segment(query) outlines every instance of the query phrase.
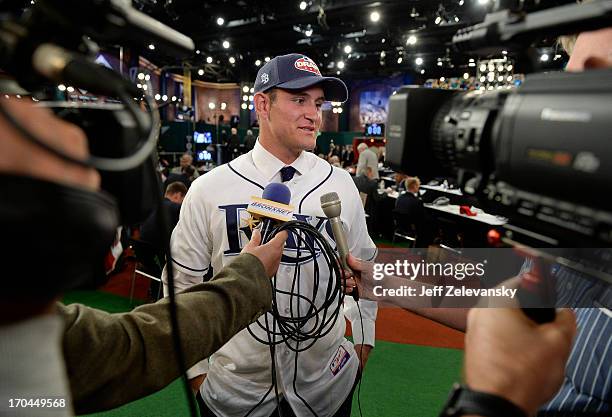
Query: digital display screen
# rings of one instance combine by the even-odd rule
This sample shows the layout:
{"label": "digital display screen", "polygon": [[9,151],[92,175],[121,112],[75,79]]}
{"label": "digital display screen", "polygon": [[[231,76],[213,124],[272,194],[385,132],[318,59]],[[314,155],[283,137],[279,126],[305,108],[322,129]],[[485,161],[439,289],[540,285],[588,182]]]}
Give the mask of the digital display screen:
{"label": "digital display screen", "polygon": [[369,136],[380,137],[384,136],[384,124],[370,123],[372,124],[366,124],[365,131],[365,136]]}
{"label": "digital display screen", "polygon": [[197,153],[197,161],[211,161],[212,159],[212,155],[210,152],[206,151],[201,151]]}
{"label": "digital display screen", "polygon": [[212,143],[212,136],[211,132],[194,132],[194,139],[195,143],[208,143],[206,144]]}

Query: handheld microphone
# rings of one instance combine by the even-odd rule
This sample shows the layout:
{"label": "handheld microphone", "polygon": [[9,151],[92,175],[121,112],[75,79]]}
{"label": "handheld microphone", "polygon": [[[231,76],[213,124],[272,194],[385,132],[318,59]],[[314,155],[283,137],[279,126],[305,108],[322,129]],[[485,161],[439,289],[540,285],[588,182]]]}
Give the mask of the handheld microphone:
{"label": "handheld microphone", "polygon": [[293,212],[293,206],[289,205],[291,198],[291,193],[288,187],[281,183],[270,183],[264,189],[261,198],[253,196],[247,210],[254,218],[261,220],[261,224],[262,242],[265,242],[269,235],[277,222],[287,222],[292,220]]}
{"label": "handheld microphone", "polygon": [[[340,217],[341,211],[341,202],[337,192],[331,192],[320,196],[321,207],[324,213],[329,220],[341,262],[342,269],[350,274],[354,274],[349,266],[347,259],[349,252],[348,245]],[[356,286],[351,293],[356,302],[359,300],[359,294]]]}

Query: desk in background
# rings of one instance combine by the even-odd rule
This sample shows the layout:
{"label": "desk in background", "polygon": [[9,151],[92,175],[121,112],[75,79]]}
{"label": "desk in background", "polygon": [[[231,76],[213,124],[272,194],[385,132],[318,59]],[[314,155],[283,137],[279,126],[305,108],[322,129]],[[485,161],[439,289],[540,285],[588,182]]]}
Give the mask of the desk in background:
{"label": "desk in background", "polygon": [[446,213],[463,218],[483,223],[492,226],[501,226],[507,224],[507,219],[502,217],[483,212],[481,214],[480,212],[475,216],[470,216],[460,213],[459,205],[442,205],[442,206],[430,204],[426,204],[424,205],[427,209],[439,212]]}
{"label": "desk in background", "polygon": [[440,206],[431,204],[424,204],[428,214],[435,219],[442,237],[442,243],[452,247],[488,247],[487,236],[490,229],[505,225],[507,223],[507,219],[487,213],[479,213],[475,216],[468,216],[460,213],[459,206],[453,204]]}
{"label": "desk in background", "polygon": [[445,187],[441,186],[421,185],[420,187],[421,189],[435,191],[452,195],[460,196],[464,195],[460,189],[452,189]]}

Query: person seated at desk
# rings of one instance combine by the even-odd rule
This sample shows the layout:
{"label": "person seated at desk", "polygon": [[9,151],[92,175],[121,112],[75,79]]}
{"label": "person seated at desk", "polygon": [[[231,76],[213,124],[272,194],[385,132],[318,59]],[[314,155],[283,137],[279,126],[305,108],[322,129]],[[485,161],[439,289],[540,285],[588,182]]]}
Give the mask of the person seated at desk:
{"label": "person seated at desk", "polygon": [[394,215],[400,228],[405,231],[409,231],[415,228],[417,236],[416,247],[426,247],[433,241],[432,223],[427,214],[423,203],[418,196],[419,189],[421,184],[419,177],[406,177],[405,182],[406,192],[398,196],[394,211]]}
{"label": "person seated at desk", "polygon": [[170,173],[173,174],[181,175],[185,173],[187,168],[189,167],[192,168],[187,171],[190,172],[189,181],[192,181],[199,176],[199,174],[196,169],[193,165],[193,156],[189,153],[184,153],[180,159],[180,165],[171,169]]}
{"label": "person seated at desk", "polygon": [[339,157],[336,155],[332,155],[328,160],[331,165],[336,167],[341,168],[341,165]]}
{"label": "person seated at desk", "polygon": [[194,172],[197,172],[193,166],[187,166],[182,168],[182,172],[179,174],[173,172],[169,174],[167,178],[164,182],[163,187],[164,193],[165,193],[169,185],[175,182],[180,182],[185,185],[187,189],[190,187],[194,177]]}
{"label": "person seated at desk", "polygon": [[407,191],[406,185],[406,181],[405,181],[407,177],[405,174],[400,173],[396,173],[394,174],[395,186],[395,190],[401,193],[405,191]]}

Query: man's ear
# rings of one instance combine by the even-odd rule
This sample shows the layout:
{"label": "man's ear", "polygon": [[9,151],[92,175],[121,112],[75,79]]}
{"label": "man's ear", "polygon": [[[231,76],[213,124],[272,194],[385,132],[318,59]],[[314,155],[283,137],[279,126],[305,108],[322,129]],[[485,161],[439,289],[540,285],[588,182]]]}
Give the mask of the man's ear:
{"label": "man's ear", "polygon": [[254,103],[257,114],[264,119],[269,120],[269,115],[271,106],[271,102],[270,97],[265,94],[259,92],[259,93],[255,94],[254,99]]}

